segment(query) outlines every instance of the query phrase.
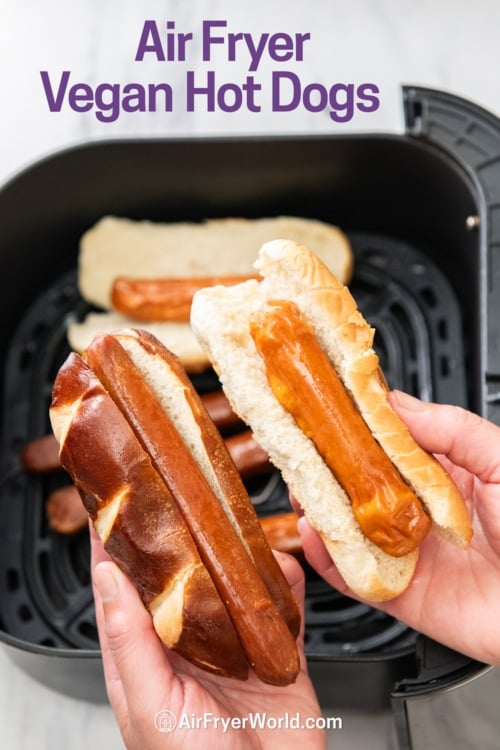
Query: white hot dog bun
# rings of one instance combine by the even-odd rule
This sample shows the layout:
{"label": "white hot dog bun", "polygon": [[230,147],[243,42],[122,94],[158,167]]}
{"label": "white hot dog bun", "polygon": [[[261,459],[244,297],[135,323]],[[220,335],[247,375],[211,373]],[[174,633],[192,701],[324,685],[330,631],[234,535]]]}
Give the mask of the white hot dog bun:
{"label": "white hot dog bun", "polygon": [[387,402],[387,386],[380,370],[378,358],[372,347],[374,331],[362,317],[349,290],[333,276],[317,256],[304,247],[291,241],[276,240],[263,245],[255,265],[264,279],[229,287],[220,286],[202,290],[195,295],[191,311],[191,324],[220,378],[224,390],[235,410],[251,428],[256,439],[281,471],[285,482],[302,507],[312,526],[318,530],[331,556],[351,590],[368,601],[383,601],[399,595],[410,584],[418,556],[418,547],[401,557],[389,554],[365,536],[353,512],[351,501],[317,450],[313,441],[300,429],[292,415],[281,405],[271,389],[264,364],[250,332],[249,319],[274,300],[293,300],[306,324],[311,327],[321,348],[332,364],[373,436],[397,470],[405,485],[409,485],[432,521],[432,531],[463,548],[469,544],[472,533],[468,514],[459,492],[437,460],[418,446],[403,423]]}
{"label": "white hot dog bun", "polygon": [[[83,321],[69,324],[68,339],[74,351],[83,352],[95,335],[138,325],[137,320],[114,307],[112,299],[113,286],[118,278],[143,279],[197,279],[205,277],[255,274],[253,264],[259,248],[265,241],[283,237],[308,245],[342,281],[347,282],[352,274],[353,256],[347,236],[335,226],[311,219],[284,216],[254,219],[234,218],[213,219],[198,223],[137,221],[107,215],[101,219],[81,237],[79,256],[78,285],[83,299],[101,309],[87,315]],[[179,356],[188,371],[200,371],[208,366],[207,358],[191,331],[188,323],[140,318],[140,327],[154,335]]]}

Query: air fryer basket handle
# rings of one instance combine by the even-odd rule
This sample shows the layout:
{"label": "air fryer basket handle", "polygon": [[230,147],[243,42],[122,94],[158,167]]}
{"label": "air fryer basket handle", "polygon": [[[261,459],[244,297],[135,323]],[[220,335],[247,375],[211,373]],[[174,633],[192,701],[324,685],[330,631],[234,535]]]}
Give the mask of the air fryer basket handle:
{"label": "air fryer basket handle", "polygon": [[497,698],[500,685],[500,670],[465,657],[424,636],[419,636],[416,652],[418,674],[414,677],[404,679],[395,685],[391,695],[398,750],[426,750],[431,747],[452,748],[456,750],[466,750],[471,747],[497,747],[498,724],[491,718],[497,715]]}
{"label": "air fryer basket handle", "polygon": [[484,414],[496,424],[500,424],[500,327],[497,323],[500,316],[500,119],[484,109],[466,100],[448,93],[421,87],[403,86],[403,102],[407,135],[427,140],[446,152],[458,162],[473,184],[477,197],[481,261],[483,272],[479,280],[481,303],[485,314],[483,337],[480,348],[483,361],[481,371],[486,373],[483,384],[482,401],[485,405]]}

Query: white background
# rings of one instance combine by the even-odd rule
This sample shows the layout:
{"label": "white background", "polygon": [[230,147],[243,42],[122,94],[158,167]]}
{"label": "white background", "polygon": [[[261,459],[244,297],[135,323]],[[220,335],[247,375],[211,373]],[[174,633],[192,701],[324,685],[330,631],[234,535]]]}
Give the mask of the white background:
{"label": "white background", "polygon": [[[451,0],[370,0],[288,2],[261,0],[239,3],[222,0],[168,1],[150,0],[43,0],[2,0],[0,30],[0,185],[39,159],[58,150],[93,140],[138,136],[157,137],[252,134],[325,133],[364,131],[400,132],[402,128],[401,84],[430,86],[459,94],[500,115],[500,3],[489,0],[461,3]],[[155,19],[162,28],[167,20],[175,20],[177,30],[199,35],[203,19],[227,19],[228,31],[253,33],[255,39],[261,32],[311,32],[311,41],[306,43],[304,61],[285,66],[297,73],[304,84],[318,82],[328,87],[338,82],[374,82],[380,89],[380,108],[376,113],[357,115],[349,124],[334,124],[326,112],[310,113],[302,108],[290,113],[226,113],[186,112],[181,97],[186,70],[195,66],[199,49],[193,44],[193,56],[185,63],[160,63],[151,57],[141,63],[133,62],[143,23],[146,18]],[[0,745],[8,750],[104,748],[114,750],[122,747],[109,707],[76,702],[38,685],[17,668],[0,649]],[[173,113],[123,115],[115,123],[100,123],[93,112],[76,114],[66,107],[59,113],[49,113],[40,78],[40,71],[45,69],[56,82],[64,69],[71,71],[71,81],[91,84],[168,81],[179,95]],[[387,747],[386,716],[371,716],[364,722],[344,711],[344,729],[333,737],[335,748]],[[222,83],[244,81],[249,61],[242,51],[236,63],[226,62],[222,48],[212,63]],[[262,61],[255,78],[266,81],[273,66],[268,59]]]}
{"label": "white background", "polygon": [[[452,91],[500,113],[500,85],[498,79],[500,5],[492,0],[480,0],[468,5],[446,0],[381,0],[375,3],[368,0],[311,0],[307,1],[256,0],[239,4],[228,0],[163,1],[157,0],[74,0],[64,3],[54,0],[44,2],[3,0],[0,30],[0,92],[2,107],[0,151],[0,182],[36,160],[60,148],[90,140],[128,136],[166,136],[249,133],[290,133],[341,132],[360,130],[393,132],[402,129],[400,91],[401,83],[424,85]],[[374,113],[357,115],[349,124],[335,124],[325,112],[309,113],[302,107],[290,113],[248,112],[243,109],[236,113],[185,112],[183,93],[186,70],[197,64],[202,20],[226,19],[228,32],[248,32],[256,39],[263,32],[311,33],[311,40],[305,44],[303,62],[273,64],[268,58],[262,60],[255,77],[266,83],[271,67],[294,70],[305,85],[315,82],[329,87],[338,82],[374,82],[380,88],[380,109]],[[100,83],[169,82],[177,95],[173,112],[124,114],[114,123],[100,123],[93,113],[74,113],[65,105],[60,113],[49,112],[40,77],[40,70],[47,70],[56,83],[64,69],[71,71],[71,83],[84,82],[94,87]],[[177,31],[194,33],[187,63],[159,62],[151,55],[141,63],[134,60],[144,20],[154,18],[162,29],[167,19],[175,21]],[[212,66],[221,82],[242,82],[248,73],[244,48],[233,63],[225,61],[225,47],[214,50]]]}

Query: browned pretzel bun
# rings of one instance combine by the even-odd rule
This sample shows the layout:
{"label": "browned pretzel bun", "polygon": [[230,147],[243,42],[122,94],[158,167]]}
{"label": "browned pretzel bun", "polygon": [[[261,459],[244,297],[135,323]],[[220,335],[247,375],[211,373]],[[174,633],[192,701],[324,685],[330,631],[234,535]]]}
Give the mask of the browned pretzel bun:
{"label": "browned pretzel bun", "polygon": [[350,588],[365,599],[374,601],[392,598],[404,590],[413,576],[419,545],[432,526],[434,531],[459,546],[468,546],[472,533],[468,514],[460,494],[438,461],[417,445],[386,399],[387,387],[372,346],[374,331],[361,316],[349,291],[312,252],[294,242],[277,240],[263,245],[256,266],[264,280],[198,291],[193,300],[191,323],[218,374],[235,411],[246,421],[298,500],[312,525],[319,531],[331,555]]}
{"label": "browned pretzel bun", "polygon": [[152,614],[156,630],[166,645],[201,667],[223,675],[245,678],[249,665],[264,682],[283,686],[294,681],[300,669],[295,641],[300,623],[299,608],[266,540],[245,488],[223,441],[176,357],[146,332],[127,330],[95,338],[83,357],[71,353],[56,377],[50,414],[54,432],[59,442],[61,461],[75,483],[106,549],[133,581]]}

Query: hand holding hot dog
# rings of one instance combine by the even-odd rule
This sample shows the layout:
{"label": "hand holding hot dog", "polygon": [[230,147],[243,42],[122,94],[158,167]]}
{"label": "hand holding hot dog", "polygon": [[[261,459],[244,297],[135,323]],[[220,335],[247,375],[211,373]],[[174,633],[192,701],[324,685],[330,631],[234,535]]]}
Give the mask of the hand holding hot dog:
{"label": "hand holding hot dog", "polygon": [[[500,647],[498,637],[500,612],[500,428],[474,414],[454,406],[430,404],[398,392],[389,395],[390,403],[407,425],[416,441],[427,450],[436,454],[454,480],[469,508],[474,527],[474,534],[469,550],[460,550],[431,534],[422,543],[414,577],[406,591],[393,600],[378,606],[389,614],[450,647],[488,664],[500,665]],[[311,565],[330,583],[344,593],[352,595],[319,538],[303,517],[298,523],[305,553]]]}
{"label": "hand holding hot dog", "polygon": [[[256,748],[277,750],[294,747],[323,750],[326,746],[324,734],[320,729],[252,729],[248,726],[223,732],[222,720],[239,719],[258,714],[276,718],[299,713],[304,722],[321,717],[320,708],[306,670],[303,648],[303,625],[298,640],[301,668],[297,681],[286,689],[265,685],[252,674],[245,683],[209,675],[164,648],[153,629],[151,619],[144,607],[135,588],[106,554],[95,531],[92,535],[92,564],[97,620],[109,699],[128,750],[160,750],[191,747],[215,748],[220,749]],[[279,560],[293,592],[302,607],[304,595],[304,576],[298,563],[287,555],[280,555]],[[155,716],[162,710],[169,710],[177,719],[178,727],[170,733],[162,733],[155,727]],[[183,729],[179,724],[183,715],[188,717],[210,715],[220,721],[197,729]]]}

